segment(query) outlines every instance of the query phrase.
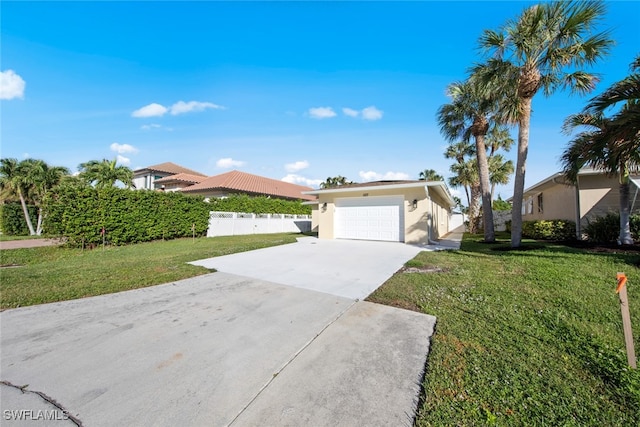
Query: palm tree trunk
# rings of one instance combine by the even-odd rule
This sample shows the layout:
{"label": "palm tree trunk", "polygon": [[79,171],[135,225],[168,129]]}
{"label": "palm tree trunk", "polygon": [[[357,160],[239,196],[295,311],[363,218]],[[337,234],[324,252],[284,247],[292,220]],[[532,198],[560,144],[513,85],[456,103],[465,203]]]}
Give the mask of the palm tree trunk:
{"label": "palm tree trunk", "polygon": [[473,234],[477,233],[479,226],[479,215],[481,196],[480,185],[471,185],[470,188],[471,193],[471,197],[469,205],[468,217],[469,225],[469,232]]}
{"label": "palm tree trunk", "polygon": [[25,200],[21,190],[19,189],[18,188],[18,193],[21,203],[22,208],[26,223],[28,227],[30,235],[34,235],[36,234],[33,227]]}
{"label": "palm tree trunk", "polygon": [[630,187],[628,174],[621,176],[621,182],[619,187],[620,201],[620,223],[619,244],[634,244],[630,229]]}
{"label": "palm tree trunk", "polygon": [[511,247],[516,248],[521,245],[522,235],[522,211],[525,177],[526,161],[528,150],[530,127],[531,106],[532,98],[526,97],[521,99],[521,107],[519,121],[517,162],[515,172],[512,217]]}
{"label": "palm tree trunk", "polygon": [[495,237],[493,213],[491,203],[491,189],[489,179],[489,173],[486,149],[484,142],[484,135],[480,134],[475,136],[476,148],[476,153],[480,183],[480,189],[482,201],[482,213],[484,233],[484,238],[485,242],[495,242]]}
{"label": "palm tree trunk", "polygon": [[41,206],[38,210],[38,214],[36,231],[36,235],[40,236],[41,235],[43,230],[42,229],[43,217],[42,212],[42,208]]}

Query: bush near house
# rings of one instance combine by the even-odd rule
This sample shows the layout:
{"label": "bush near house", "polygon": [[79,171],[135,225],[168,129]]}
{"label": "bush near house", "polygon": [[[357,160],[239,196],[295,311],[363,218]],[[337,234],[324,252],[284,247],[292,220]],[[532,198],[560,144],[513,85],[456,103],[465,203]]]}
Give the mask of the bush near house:
{"label": "bush near house", "polygon": [[536,220],[534,221],[524,221],[523,224],[522,233],[523,237],[539,240],[549,240],[560,241],[575,240],[575,222],[566,220]]}
{"label": "bush near house", "polygon": [[103,229],[104,239],[110,244],[117,245],[183,237],[202,236],[206,234],[211,206],[202,197],[190,196],[179,193],[171,193],[147,191],[134,191],[117,188],[96,189],[91,187],[85,188],[58,187],[50,192],[44,202],[44,231],[48,235],[65,237],[70,246],[78,247],[103,243]]}
{"label": "bush near house", "polygon": [[[0,232],[5,235],[20,236],[24,236],[29,235],[29,231],[25,219],[21,204],[19,203],[9,203],[0,205]],[[34,222],[37,217],[37,207],[29,205],[28,208],[30,216]]]}
{"label": "bush near house", "polygon": [[274,214],[311,215],[311,207],[307,205],[302,205],[301,201],[295,201],[273,198],[269,198],[264,196],[252,197],[242,194],[238,195],[232,195],[223,199],[213,199],[210,201],[213,211],[250,213],[257,214]]}
{"label": "bush near house", "polygon": [[[588,220],[588,224],[584,227],[583,231],[586,236],[588,241],[596,243],[612,243],[618,240],[620,232],[620,218],[619,213],[611,212],[604,216],[598,217],[592,220]],[[630,215],[630,224],[631,234],[634,241],[638,241],[640,238],[640,215]]]}

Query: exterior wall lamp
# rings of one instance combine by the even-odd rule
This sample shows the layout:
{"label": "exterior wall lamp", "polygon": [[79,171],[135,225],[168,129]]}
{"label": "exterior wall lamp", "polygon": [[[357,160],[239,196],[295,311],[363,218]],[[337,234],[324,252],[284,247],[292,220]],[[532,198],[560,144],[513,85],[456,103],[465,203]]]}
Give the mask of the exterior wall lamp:
{"label": "exterior wall lamp", "polygon": [[326,212],[327,206],[327,202],[325,202],[321,205],[323,213],[325,210]]}
{"label": "exterior wall lamp", "polygon": [[418,201],[419,200],[415,199],[412,201],[412,205],[413,209],[417,209],[418,205]]}

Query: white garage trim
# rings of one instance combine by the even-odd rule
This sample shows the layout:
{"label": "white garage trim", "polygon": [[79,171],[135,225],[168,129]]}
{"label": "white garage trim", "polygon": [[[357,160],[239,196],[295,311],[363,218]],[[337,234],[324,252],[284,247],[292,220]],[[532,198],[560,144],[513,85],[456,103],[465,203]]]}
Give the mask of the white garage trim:
{"label": "white garage trim", "polygon": [[345,239],[392,241],[400,242],[404,240],[404,196],[374,196],[372,197],[362,197],[340,198],[335,199],[334,226],[334,237]]}

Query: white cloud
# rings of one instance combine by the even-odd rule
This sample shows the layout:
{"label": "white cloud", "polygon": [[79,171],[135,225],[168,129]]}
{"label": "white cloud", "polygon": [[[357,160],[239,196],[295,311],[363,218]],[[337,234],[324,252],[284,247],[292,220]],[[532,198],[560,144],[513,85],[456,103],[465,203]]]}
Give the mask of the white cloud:
{"label": "white cloud", "polygon": [[117,156],[117,163],[127,166],[130,165],[131,161],[130,159],[119,154]]}
{"label": "white cloud", "polygon": [[154,130],[158,130],[173,131],[173,128],[160,125],[161,124],[146,124],[148,125],[143,125],[139,128],[146,131]]}
{"label": "white cloud", "polygon": [[313,108],[309,108],[308,113],[312,118],[319,119],[331,118],[336,116],[336,114],[331,107],[317,107]]}
{"label": "white cloud", "polygon": [[215,104],[208,102],[204,102],[192,101],[188,102],[180,101],[170,106],[170,111],[172,115],[176,115],[191,112],[199,112],[203,111],[207,109],[225,109],[225,107]]}
{"label": "white cloud", "polygon": [[359,117],[357,116],[361,113],[359,111],[349,108],[343,108],[342,110],[345,115],[352,117]]}
{"label": "white cloud", "polygon": [[362,118],[365,120],[373,121],[381,119],[383,115],[383,111],[382,111],[378,109],[374,106],[370,106],[365,108],[362,110]]}
{"label": "white cloud", "polygon": [[4,99],[9,100],[15,98],[23,98],[26,84],[22,77],[17,74],[12,70],[9,70],[0,72],[0,99]]}
{"label": "white cloud", "polygon": [[219,168],[228,169],[236,167],[240,167],[244,165],[246,163],[243,161],[234,160],[231,158],[222,158],[216,161],[216,166]]}
{"label": "white cloud", "polygon": [[128,144],[111,143],[110,148],[111,150],[120,154],[129,153],[137,153],[139,150],[133,146]]}
{"label": "white cloud", "polygon": [[293,163],[286,164],[285,167],[285,171],[293,173],[305,169],[309,167],[309,162],[305,160],[301,161],[297,161]]}
{"label": "white cloud", "polygon": [[158,117],[162,116],[167,113],[168,109],[164,106],[160,104],[154,103],[145,106],[137,110],[132,113],[132,117],[144,118],[147,117]]}
{"label": "white cloud", "polygon": [[317,179],[309,179],[299,175],[295,174],[289,174],[281,179],[282,181],[294,184],[298,184],[317,188],[324,181]]}
{"label": "white cloud", "polygon": [[385,180],[408,180],[411,178],[408,174],[401,172],[392,172],[390,171],[383,174],[378,173],[374,171],[360,171],[359,174],[360,178],[365,182]]}

